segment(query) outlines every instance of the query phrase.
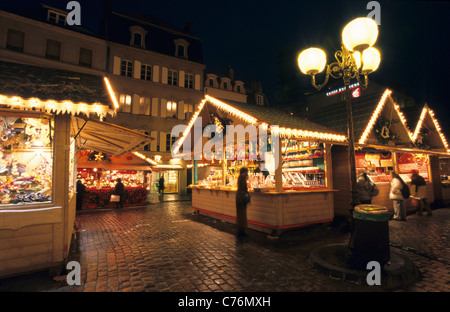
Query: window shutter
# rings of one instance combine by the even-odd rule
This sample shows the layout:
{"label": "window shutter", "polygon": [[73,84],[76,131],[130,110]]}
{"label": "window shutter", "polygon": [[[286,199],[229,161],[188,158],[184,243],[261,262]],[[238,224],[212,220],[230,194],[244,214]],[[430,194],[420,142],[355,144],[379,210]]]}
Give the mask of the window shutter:
{"label": "window shutter", "polygon": [[162,67],[162,73],[161,82],[164,84],[168,84],[168,69],[166,67]]}
{"label": "window shutter", "polygon": [[184,120],[185,119],[184,108],[184,101],[178,101],[177,108],[177,115],[178,119]]}
{"label": "window shutter", "polygon": [[139,79],[140,79],[141,71],[141,62],[136,60],[134,62],[134,67],[133,74],[134,78]]}
{"label": "window shutter", "polygon": [[200,85],[201,81],[200,79],[200,75],[196,74],[198,75],[195,75],[195,90],[200,90],[201,86]]}
{"label": "window shutter", "polygon": [[184,87],[185,85],[185,73],[184,71],[180,71],[179,74],[179,87]]}
{"label": "window shutter", "polygon": [[159,111],[158,98],[152,98],[151,112],[151,116],[158,116]]}
{"label": "window shutter", "polygon": [[151,145],[150,147],[151,151],[155,151],[157,150],[156,146],[157,148],[157,131],[151,131],[151,137],[155,140],[152,140],[150,145]]}
{"label": "window shutter", "polygon": [[131,110],[132,114],[139,114],[140,106],[140,99],[139,95],[135,94],[133,94],[132,101],[131,106],[132,104]]}
{"label": "window shutter", "polygon": [[161,117],[166,117],[167,107],[167,100],[165,99],[161,99]]}
{"label": "window shutter", "polygon": [[160,152],[165,152],[166,150],[166,133],[164,132],[160,132]]}
{"label": "window shutter", "polygon": [[152,76],[153,82],[159,82],[159,67],[158,65],[154,65],[152,69]]}
{"label": "window shutter", "polygon": [[113,74],[118,75],[120,75],[121,60],[120,57],[114,56],[113,65]]}

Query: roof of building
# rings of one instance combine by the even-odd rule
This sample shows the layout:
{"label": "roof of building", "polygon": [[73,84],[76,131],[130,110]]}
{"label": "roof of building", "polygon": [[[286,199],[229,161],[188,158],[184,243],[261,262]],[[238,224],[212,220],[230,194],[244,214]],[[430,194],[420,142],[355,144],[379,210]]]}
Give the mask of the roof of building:
{"label": "roof of building", "polygon": [[40,109],[49,112],[79,112],[83,109],[88,116],[91,111],[100,115],[113,114],[111,109],[112,105],[104,79],[102,76],[81,73],[9,62],[0,61],[0,94],[2,97],[0,104],[14,106],[25,109]]}
{"label": "roof of building", "polygon": [[18,95],[23,98],[38,98],[41,100],[54,100],[58,101],[69,100],[75,103],[82,102],[89,104],[98,103],[105,105],[109,105],[110,101],[102,76],[81,73],[49,68],[0,61],[0,93],[11,96]]}

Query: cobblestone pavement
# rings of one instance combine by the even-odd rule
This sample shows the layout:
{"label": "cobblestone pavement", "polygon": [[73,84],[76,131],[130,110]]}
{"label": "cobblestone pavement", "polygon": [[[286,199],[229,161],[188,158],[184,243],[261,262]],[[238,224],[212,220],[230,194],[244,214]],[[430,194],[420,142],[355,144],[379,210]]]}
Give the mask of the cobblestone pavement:
{"label": "cobblestone pavement", "polygon": [[[42,272],[0,280],[0,291],[101,292],[338,292],[385,292],[382,288],[375,286],[366,286],[346,281],[333,279],[321,272],[312,268],[308,261],[310,252],[316,247],[326,244],[348,242],[349,234],[329,225],[317,225],[284,233],[277,239],[273,239],[262,233],[249,230],[249,236],[241,240],[236,239],[234,225],[198,215],[194,215],[189,202],[165,202],[138,208],[129,208],[79,214],[76,219],[76,236],[73,240],[68,261],[77,260],[81,266],[81,286],[68,286],[65,279],[56,282],[46,272]],[[434,209],[432,217],[410,215],[407,222],[390,221],[390,234],[391,250],[408,256],[417,265],[424,278],[407,289],[396,290],[400,292],[450,292],[450,249],[449,240],[450,208]]]}

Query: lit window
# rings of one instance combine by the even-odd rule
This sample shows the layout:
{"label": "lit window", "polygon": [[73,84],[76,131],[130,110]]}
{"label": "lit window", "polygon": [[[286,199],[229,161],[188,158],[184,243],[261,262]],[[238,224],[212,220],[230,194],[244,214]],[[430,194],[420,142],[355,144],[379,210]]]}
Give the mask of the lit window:
{"label": "lit window", "polygon": [[172,101],[168,101],[167,104],[167,116],[171,117],[172,116],[175,114],[176,114],[177,110],[177,103]]}
{"label": "lit window", "polygon": [[142,97],[140,99],[140,105],[139,114],[144,115],[150,115],[150,98]]}
{"label": "lit window", "polygon": [[192,104],[184,104],[184,109],[185,119],[190,119],[192,117],[194,109],[194,105]]}
{"label": "lit window", "polygon": [[185,88],[193,89],[194,87],[194,76],[191,74],[185,74]]}
{"label": "lit window", "polygon": [[142,80],[146,80],[151,81],[152,79],[152,69],[151,65],[142,64],[141,67],[141,78]]}
{"label": "lit window", "polygon": [[127,60],[122,60],[121,63],[121,69],[120,74],[121,76],[132,77],[132,73],[133,67],[132,62]]}
{"label": "lit window", "polygon": [[178,84],[178,72],[174,70],[169,70],[168,73],[168,84],[170,85],[177,86]]}
{"label": "lit window", "polygon": [[121,109],[122,112],[129,113],[131,112],[131,95],[124,94],[120,94],[119,97],[119,101]]}

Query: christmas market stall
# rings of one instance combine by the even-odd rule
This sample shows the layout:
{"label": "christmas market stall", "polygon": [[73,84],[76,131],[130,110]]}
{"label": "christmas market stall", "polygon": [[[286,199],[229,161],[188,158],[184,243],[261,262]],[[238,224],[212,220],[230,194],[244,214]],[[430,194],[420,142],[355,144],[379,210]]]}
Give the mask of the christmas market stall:
{"label": "christmas market stall", "polygon": [[[440,183],[439,173],[432,169],[433,157],[447,152],[437,152],[424,147],[417,139],[417,134],[409,130],[407,121],[398,104],[394,101],[391,90],[387,89],[382,91],[352,99],[355,146],[355,158],[357,174],[365,171],[371,180],[376,184],[380,192],[377,196],[372,199],[372,204],[385,206],[392,211],[392,201],[389,196],[391,177],[390,173],[394,172],[400,175],[405,182],[410,186],[412,170],[416,170],[426,179],[428,198],[432,203],[436,197],[434,186]],[[342,191],[335,195],[335,214],[345,216],[349,214],[349,206],[351,195],[349,182],[349,171],[348,152],[346,147],[334,146],[332,150],[333,166],[333,179],[334,187]],[[339,131],[345,132],[347,128],[347,114],[344,102],[316,110],[308,119]],[[410,199],[406,199],[405,204],[407,211],[416,210]]]}
{"label": "christmas market stall", "polygon": [[[95,139],[89,137],[89,117],[102,118],[108,115],[115,116],[115,98],[110,96],[112,90],[106,77],[6,62],[0,61],[0,68],[0,224],[0,276],[3,277],[37,270],[61,268],[67,258],[74,229],[75,209],[76,153],[81,148],[94,147],[98,150],[119,155],[148,142],[149,138],[127,130],[127,137],[121,137],[121,131],[112,125],[95,121],[102,130],[103,134],[109,134],[127,142],[113,141],[116,150],[111,151],[106,144],[95,143]],[[84,129],[75,127],[76,119],[86,125]]]}
{"label": "christmas market stall", "polygon": [[426,103],[421,110],[417,110],[411,111],[406,114],[409,126],[412,131],[412,139],[417,147],[429,151],[429,158],[431,175],[435,177],[433,184],[434,206],[438,206],[450,202],[450,181],[447,179],[450,174],[450,152],[447,140],[433,111]]}
{"label": "christmas market stall", "polygon": [[[236,219],[235,199],[240,168],[245,167],[249,168],[249,179],[248,184],[252,200],[248,205],[248,227],[267,233],[277,234],[287,230],[311,224],[330,222],[334,218],[333,199],[335,191],[332,178],[332,164],[330,151],[332,144],[346,144],[346,136],[338,132],[278,110],[256,105],[243,104],[227,100],[222,100],[206,95],[181,137],[175,144],[173,155],[191,157],[193,172],[192,197],[192,208],[199,213],[234,223]],[[185,148],[185,142],[190,142],[193,149]],[[221,143],[210,148],[212,140]],[[219,148],[223,142],[224,148]]]}
{"label": "christmas market stall", "polygon": [[125,191],[124,206],[135,206],[147,204],[147,197],[148,189],[151,185],[149,180],[152,170],[151,164],[142,159],[131,152],[118,156],[112,154],[95,151],[83,150],[78,153],[78,157],[77,180],[80,180],[86,186],[86,190],[82,207],[88,209],[112,207],[116,203],[110,202],[110,198],[114,191],[116,181],[120,178],[125,187]]}

